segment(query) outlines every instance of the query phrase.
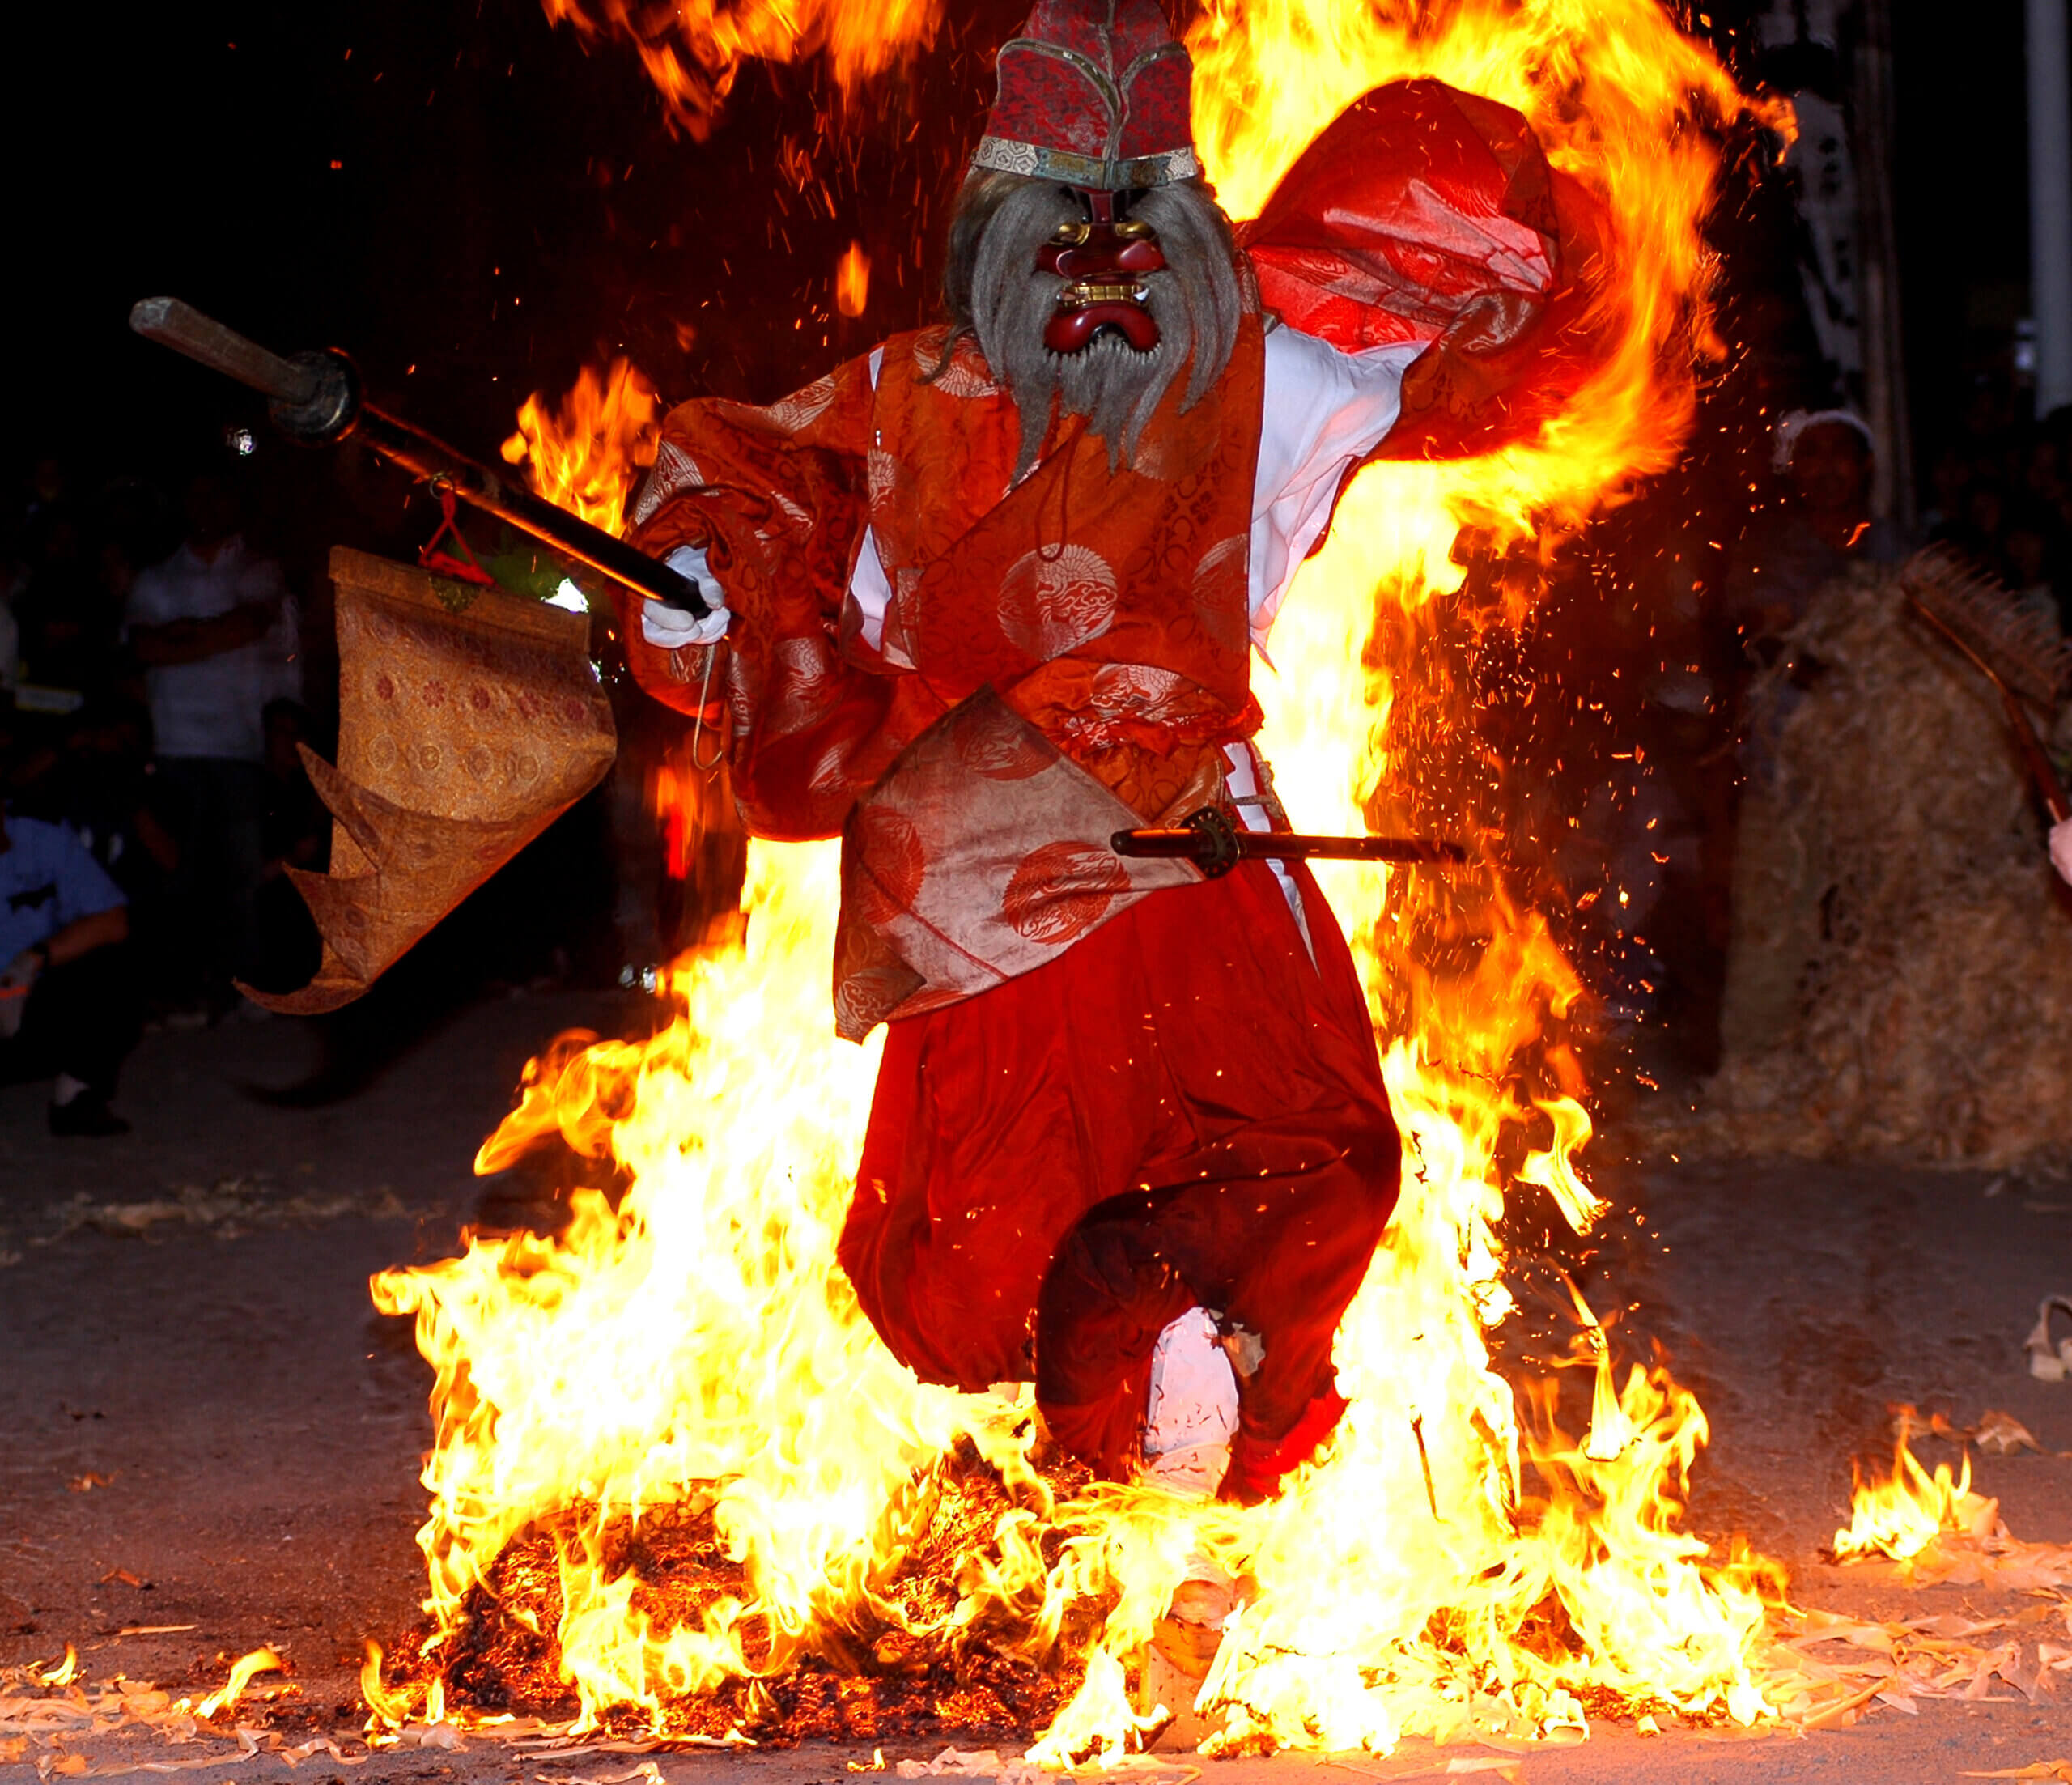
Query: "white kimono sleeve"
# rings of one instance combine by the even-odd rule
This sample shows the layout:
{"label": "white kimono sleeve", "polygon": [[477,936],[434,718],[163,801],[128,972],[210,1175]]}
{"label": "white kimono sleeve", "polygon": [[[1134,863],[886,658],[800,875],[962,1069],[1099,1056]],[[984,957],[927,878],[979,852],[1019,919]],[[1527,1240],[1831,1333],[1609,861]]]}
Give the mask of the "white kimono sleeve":
{"label": "white kimono sleeve", "polygon": [[1315,338],[1282,325],[1266,336],[1262,437],[1255,476],[1250,538],[1249,603],[1253,641],[1263,653],[1270,630],[1297,570],[1323,532],[1345,473],[1379,444],[1399,418],[1402,375],[1424,349],[1413,342],[1348,355]]}

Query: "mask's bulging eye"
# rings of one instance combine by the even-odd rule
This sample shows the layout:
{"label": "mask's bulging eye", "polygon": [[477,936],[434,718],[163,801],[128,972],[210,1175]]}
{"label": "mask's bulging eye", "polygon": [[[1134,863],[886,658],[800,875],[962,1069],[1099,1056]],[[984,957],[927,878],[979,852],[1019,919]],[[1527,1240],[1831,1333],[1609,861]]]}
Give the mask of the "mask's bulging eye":
{"label": "mask's bulging eye", "polygon": [[1083,246],[1090,240],[1092,225],[1085,219],[1061,223],[1054,232],[1051,241],[1061,246]]}
{"label": "mask's bulging eye", "polygon": [[1118,239],[1126,241],[1145,240],[1153,235],[1151,224],[1140,219],[1126,218],[1114,224],[1114,233]]}

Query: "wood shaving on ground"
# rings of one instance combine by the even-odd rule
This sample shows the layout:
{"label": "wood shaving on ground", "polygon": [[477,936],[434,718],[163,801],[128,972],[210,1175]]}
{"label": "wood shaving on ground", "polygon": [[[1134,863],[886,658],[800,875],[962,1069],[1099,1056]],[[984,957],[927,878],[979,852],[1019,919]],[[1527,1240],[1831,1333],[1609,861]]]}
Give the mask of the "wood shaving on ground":
{"label": "wood shaving on ground", "polygon": [[2058,1759],[2033,1763],[2020,1768],[1990,1771],[1964,1771],[1958,1776],[1965,1778],[2028,1779],[2055,1779],[2072,1785],[2072,1760]]}
{"label": "wood shaving on ground", "polygon": [[2072,903],[2049,865],[2042,823],[1990,686],[1909,615],[1896,579],[1862,568],[1828,586],[1790,637],[1798,674],[1771,674],[1756,689],[1757,708],[1775,715],[1775,776],[1752,777],[1743,800],[1720,1067],[1692,1109],[1649,1114],[1650,1137],[1682,1154],[1866,1158],[1958,1168],[2061,1166],[2072,1125]]}
{"label": "wood shaving on ground", "polygon": [[[1975,1620],[1945,1613],[1891,1622],[1857,1620],[1811,1609],[1781,1626],[1756,1681],[1786,1722],[1806,1729],[1847,1727],[1877,1705],[1913,1715],[1921,1698],[2034,1703],[2072,1689],[2072,1640],[2058,1640],[2053,1630],[2072,1639],[2072,1599],[2060,1598],[2010,1618]],[[2066,1583],[2072,1583],[2072,1550],[2060,1550]]]}
{"label": "wood shaving on ground", "polygon": [[2041,1453],[2042,1447],[2026,1426],[2007,1412],[1989,1409],[1984,1413],[1972,1434],[1981,1451],[1995,1455],[2009,1455],[2024,1450]]}
{"label": "wood shaving on ground", "polygon": [[[1771,1637],[1751,1673],[1773,1715],[1746,1730],[1695,1732],[1702,1737],[1756,1739],[1787,1728],[1804,1732],[1848,1727],[1880,1706],[1912,1715],[1922,1698],[2035,1703],[2072,1690],[2072,1548],[1945,1532],[1896,1573],[1913,1587],[1944,1583],[2049,1594],[2049,1598],[2013,1617],[1976,1619],[1947,1613],[1889,1621],[1857,1619],[1817,1610],[1774,1613]],[[0,1668],[0,1764],[32,1758],[42,1779],[180,1772],[273,1756],[292,1768],[321,1753],[338,1766],[359,1766],[387,1749],[491,1750],[563,1765],[591,1754],[635,1755],[681,1749],[754,1746],[745,1739],[601,1740],[534,1717],[511,1717],[479,1724],[413,1724],[369,1738],[346,1730],[292,1740],[282,1732],[240,1723],[227,1728],[196,1717],[193,1702],[138,1681],[46,1685],[68,1670],[49,1665]],[[850,1770],[890,1772],[902,1779],[984,1779],[999,1785],[1038,1785],[1057,1776],[1018,1757],[948,1747],[932,1758]],[[169,1747],[210,1742],[209,1752],[180,1759],[100,1764],[79,1749],[88,1739],[118,1734],[152,1733]],[[1452,1775],[1493,1770],[1509,1776],[1523,1754],[1583,1739],[1584,1731],[1560,1731],[1565,1741],[1510,1742],[1478,1735],[1475,1744],[1515,1751],[1499,1757],[1454,1756],[1424,1770]],[[1165,1757],[1136,1754],[1106,1762],[1099,1775],[1144,1785],[1192,1785],[1200,1770]],[[609,1777],[539,1774],[545,1785],[667,1785],[652,1761]],[[1661,1734],[1662,1725],[1649,1717],[1642,1733]],[[2049,1778],[2047,1773],[1974,1775]],[[1419,1775],[1373,1773],[1378,1780]]]}
{"label": "wood shaving on ground", "polygon": [[[66,1670],[33,1666],[0,1668],[0,1763],[32,1759],[40,1778],[111,1777],[131,1772],[171,1773],[239,1763],[263,1754],[278,1757],[291,1768],[321,1752],[341,1766],[359,1766],[371,1757],[366,1745],[355,1732],[333,1732],[295,1741],[281,1732],[238,1723],[201,1719],[192,1697],[176,1698],[151,1683],[119,1678],[96,1686],[70,1677],[64,1685],[45,1684]],[[98,1764],[77,1749],[94,1737],[149,1733],[172,1748],[207,1742],[208,1751],[190,1757]]]}
{"label": "wood shaving on ground", "polygon": [[[898,1778],[910,1779],[935,1777],[984,1778],[999,1781],[1000,1785],[1051,1785],[1060,1775],[1021,1758],[1004,1758],[995,1749],[961,1750],[949,1746],[929,1761],[901,1760],[894,1770]],[[1142,1782],[1142,1785],[1186,1785],[1200,1776],[1200,1769],[1148,1755],[1127,1755],[1106,1760],[1095,1770],[1102,1779],[1116,1778]]]}
{"label": "wood shaving on ground", "polygon": [[[408,1207],[387,1184],[369,1192],[333,1194],[286,1191],[260,1174],[220,1179],[210,1187],[179,1186],[161,1198],[131,1201],[102,1201],[83,1192],[50,1208],[51,1230],[28,1237],[30,1247],[53,1245],[82,1230],[123,1237],[144,1236],[160,1228],[205,1229],[220,1239],[232,1239],[249,1230],[309,1226],[354,1217],[379,1221],[411,1221],[428,1212]],[[21,1262],[24,1253],[0,1251],[0,1268]]]}
{"label": "wood shaving on ground", "polygon": [[2053,1295],[2045,1297],[2040,1305],[2036,1322],[2024,1343],[2031,1375],[2039,1379],[2057,1383],[2072,1379],[2072,1331],[2053,1345],[2051,1333],[2052,1315],[2059,1310],[2072,1319],[2072,1296]]}
{"label": "wood shaving on ground", "polygon": [[646,1785],[668,1785],[658,1765],[652,1761],[646,1761],[628,1772],[594,1777],[580,1774],[536,1774],[535,1779],[543,1785],[630,1785],[632,1781],[644,1781]]}
{"label": "wood shaving on ground", "polygon": [[2041,1444],[2023,1423],[2005,1410],[1985,1409],[1974,1427],[1957,1427],[1941,1412],[1933,1412],[1924,1420],[1913,1403],[1890,1404],[1894,1440],[1903,1443],[1924,1434],[1957,1444],[1975,1443],[1987,1454],[2007,1455],[2026,1450],[2044,1454]]}

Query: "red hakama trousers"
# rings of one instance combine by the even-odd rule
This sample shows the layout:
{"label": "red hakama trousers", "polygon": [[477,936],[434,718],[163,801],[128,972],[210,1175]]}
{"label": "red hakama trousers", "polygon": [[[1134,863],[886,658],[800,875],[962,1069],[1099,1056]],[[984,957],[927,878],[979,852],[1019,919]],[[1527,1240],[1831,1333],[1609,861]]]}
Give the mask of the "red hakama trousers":
{"label": "red hakama trousers", "polygon": [[1306,869],[1294,868],[1315,950],[1314,964],[1272,870],[1253,861],[1221,878],[1150,895],[1042,967],[958,1005],[890,1023],[858,1179],[839,1254],[867,1313],[890,1349],[923,1379],[970,1389],[1031,1378],[1052,1437],[1112,1477],[1126,1478],[1137,1456],[1154,1341],[1166,1323],[1199,1304],[1263,1341],[1263,1362],[1240,1383],[1240,1417],[1226,1495],[1257,1498],[1323,1441],[1342,1408],[1332,1387],[1332,1337],[1382,1236],[1398,1194],[1400,1154],[1365,1005],[1348,947]]}

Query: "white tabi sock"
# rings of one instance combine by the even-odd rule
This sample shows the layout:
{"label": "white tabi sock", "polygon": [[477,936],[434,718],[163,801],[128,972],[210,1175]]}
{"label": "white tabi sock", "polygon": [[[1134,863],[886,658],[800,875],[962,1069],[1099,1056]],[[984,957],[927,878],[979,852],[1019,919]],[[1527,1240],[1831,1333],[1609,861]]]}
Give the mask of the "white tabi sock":
{"label": "white tabi sock", "polygon": [[1238,1392],[1236,1376],[1211,1316],[1198,1307],[1174,1320],[1162,1330],[1154,1349],[1143,1439],[1144,1462],[1140,1477],[1175,1492],[1205,1498],[1215,1494],[1229,1466],[1231,1442],[1238,1425]]}

